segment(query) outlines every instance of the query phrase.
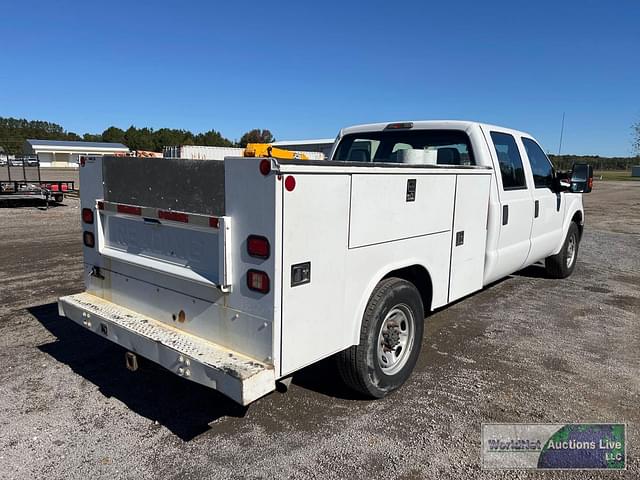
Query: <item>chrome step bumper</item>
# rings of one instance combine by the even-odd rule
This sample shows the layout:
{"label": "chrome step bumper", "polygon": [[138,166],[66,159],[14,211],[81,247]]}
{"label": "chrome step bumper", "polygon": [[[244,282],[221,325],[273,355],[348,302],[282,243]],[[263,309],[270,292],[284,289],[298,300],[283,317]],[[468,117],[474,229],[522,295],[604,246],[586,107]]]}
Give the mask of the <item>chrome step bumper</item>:
{"label": "chrome step bumper", "polygon": [[219,391],[242,405],[247,405],[275,389],[275,375],[273,367],[262,363],[231,350],[174,328],[88,293],[75,294],[58,299],[59,314],[143,357],[155,362],[178,375]]}

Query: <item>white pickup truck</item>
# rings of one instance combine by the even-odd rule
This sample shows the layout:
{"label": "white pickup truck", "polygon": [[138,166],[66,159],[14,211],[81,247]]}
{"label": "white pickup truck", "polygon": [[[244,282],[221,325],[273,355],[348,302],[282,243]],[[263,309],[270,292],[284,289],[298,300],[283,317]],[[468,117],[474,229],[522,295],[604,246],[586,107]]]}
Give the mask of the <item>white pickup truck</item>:
{"label": "white pickup truck", "polygon": [[281,160],[273,158],[227,158],[221,161],[108,157],[83,159],[80,174],[86,292],[58,299],[60,314],[125,348],[128,367],[136,368],[137,354],[160,364],[176,374],[215,389],[245,405],[274,390],[277,381],[310,364],[337,353],[339,375],[351,387],[372,398],[383,397],[407,381],[421,349],[424,316],[528,265],[543,261],[550,277],[563,278],[573,273],[585,220],[581,192],[591,191],[592,171],[587,165],[575,165],[569,182],[561,182],[539,144],[529,134],[495,126],[463,121],[419,121],[355,126],[341,130],[328,161]]}

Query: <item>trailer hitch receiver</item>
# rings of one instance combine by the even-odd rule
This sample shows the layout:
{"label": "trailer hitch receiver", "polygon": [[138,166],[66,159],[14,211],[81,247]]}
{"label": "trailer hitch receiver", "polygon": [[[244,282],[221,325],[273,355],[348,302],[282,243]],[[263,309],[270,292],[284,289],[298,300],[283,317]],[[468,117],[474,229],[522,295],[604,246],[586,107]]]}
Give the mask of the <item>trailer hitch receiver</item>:
{"label": "trailer hitch receiver", "polygon": [[138,368],[138,364],[137,357],[134,353],[130,352],[126,352],[125,355],[125,360],[127,369],[131,371],[136,371]]}

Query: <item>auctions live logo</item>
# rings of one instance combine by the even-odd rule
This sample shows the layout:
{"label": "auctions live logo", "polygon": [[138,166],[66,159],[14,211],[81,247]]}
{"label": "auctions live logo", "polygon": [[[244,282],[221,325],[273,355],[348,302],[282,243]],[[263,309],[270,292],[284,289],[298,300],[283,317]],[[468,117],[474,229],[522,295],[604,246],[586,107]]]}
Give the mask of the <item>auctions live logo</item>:
{"label": "auctions live logo", "polygon": [[626,469],[626,424],[482,424],[482,460],[483,468],[490,469],[605,469],[622,470]]}

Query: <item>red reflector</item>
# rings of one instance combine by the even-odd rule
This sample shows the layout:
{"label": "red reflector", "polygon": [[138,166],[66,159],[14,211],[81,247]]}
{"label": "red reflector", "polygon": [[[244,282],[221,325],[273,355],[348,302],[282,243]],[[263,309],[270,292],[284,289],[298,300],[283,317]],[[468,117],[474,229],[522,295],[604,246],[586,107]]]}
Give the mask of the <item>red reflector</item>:
{"label": "red reflector", "polygon": [[141,207],[120,204],[118,205],[117,206],[117,212],[120,213],[128,214],[133,215],[141,215]]}
{"label": "red reflector", "polygon": [[93,211],[89,208],[83,208],[82,211],[82,218],[83,222],[89,224],[93,224],[94,220],[94,218]]}
{"label": "red reflector", "polygon": [[270,254],[270,245],[268,240],[266,237],[255,235],[250,235],[247,239],[247,251],[250,256],[265,259],[269,258]]}
{"label": "red reflector", "polygon": [[285,187],[287,191],[292,191],[295,189],[296,185],[296,181],[294,177],[292,176],[287,176],[285,179]]}
{"label": "red reflector", "polygon": [[247,273],[247,286],[250,290],[257,291],[264,294],[268,293],[270,288],[270,281],[268,275],[264,272],[256,270],[249,270]]}
{"label": "red reflector", "polygon": [[270,173],[271,169],[271,162],[265,159],[260,162],[259,167],[261,173],[266,176]]}
{"label": "red reflector", "polygon": [[185,223],[189,223],[189,218],[188,214],[176,212],[159,210],[158,215],[161,220],[162,219],[180,222]]}
{"label": "red reflector", "polygon": [[219,226],[219,219],[216,217],[209,217],[209,226],[213,228],[218,228]]}
{"label": "red reflector", "polygon": [[98,201],[97,204],[97,208],[100,210],[104,210],[104,202],[102,201]]}
{"label": "red reflector", "polygon": [[84,245],[92,249],[95,245],[95,241],[93,233],[86,231],[84,232],[83,233],[83,241]]}

